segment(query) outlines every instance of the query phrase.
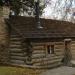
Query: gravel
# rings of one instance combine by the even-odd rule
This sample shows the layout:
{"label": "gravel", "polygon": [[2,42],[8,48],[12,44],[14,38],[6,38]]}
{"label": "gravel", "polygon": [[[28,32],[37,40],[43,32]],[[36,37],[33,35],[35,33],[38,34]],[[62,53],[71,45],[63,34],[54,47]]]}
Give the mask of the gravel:
{"label": "gravel", "polygon": [[53,69],[48,70],[42,73],[41,75],[75,75],[75,68],[73,67],[61,66],[61,67]]}

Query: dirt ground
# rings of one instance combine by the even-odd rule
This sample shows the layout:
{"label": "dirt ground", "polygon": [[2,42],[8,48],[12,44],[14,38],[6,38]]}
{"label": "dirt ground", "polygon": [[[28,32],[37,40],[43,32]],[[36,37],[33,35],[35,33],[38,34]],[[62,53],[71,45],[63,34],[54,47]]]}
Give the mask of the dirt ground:
{"label": "dirt ground", "polygon": [[41,75],[75,75],[75,67],[72,67],[63,66],[53,69],[48,70],[42,73]]}

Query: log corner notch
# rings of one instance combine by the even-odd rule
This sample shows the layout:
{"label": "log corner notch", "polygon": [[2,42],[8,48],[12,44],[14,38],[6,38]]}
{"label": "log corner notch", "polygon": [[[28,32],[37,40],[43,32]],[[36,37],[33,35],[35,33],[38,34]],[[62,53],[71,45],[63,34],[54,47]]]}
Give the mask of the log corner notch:
{"label": "log corner notch", "polygon": [[64,48],[65,46],[64,50],[65,48],[64,55],[64,64],[68,66],[69,66],[73,65],[71,63],[72,56],[71,51],[71,43],[72,39],[64,39]]}

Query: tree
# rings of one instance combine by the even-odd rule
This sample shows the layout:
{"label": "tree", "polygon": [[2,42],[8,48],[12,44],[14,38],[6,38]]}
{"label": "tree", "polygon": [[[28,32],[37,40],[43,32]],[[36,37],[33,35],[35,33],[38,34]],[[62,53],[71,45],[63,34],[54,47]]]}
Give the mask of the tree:
{"label": "tree", "polygon": [[[23,12],[25,12],[29,15],[31,15],[31,13],[35,14],[34,11],[35,13],[34,8],[35,10],[35,4],[34,0],[11,0],[11,11],[12,9],[15,13],[15,15],[19,15],[19,14],[22,8]],[[39,6],[40,10],[40,14],[42,14],[42,11],[45,6],[44,4]],[[39,3],[40,3],[40,2],[39,1]]]}
{"label": "tree", "polygon": [[[70,21],[72,16],[72,12],[73,13],[71,10],[74,2],[74,4],[75,4],[74,0],[56,0],[56,1],[53,12],[52,13],[53,19],[58,19]],[[69,18],[69,16],[70,16],[70,17]]]}
{"label": "tree", "polygon": [[10,3],[10,8],[13,12],[14,10],[15,15],[18,15],[20,11],[21,5],[22,7],[20,0],[11,0]]}
{"label": "tree", "polygon": [[3,0],[0,0],[0,6],[3,6]]}

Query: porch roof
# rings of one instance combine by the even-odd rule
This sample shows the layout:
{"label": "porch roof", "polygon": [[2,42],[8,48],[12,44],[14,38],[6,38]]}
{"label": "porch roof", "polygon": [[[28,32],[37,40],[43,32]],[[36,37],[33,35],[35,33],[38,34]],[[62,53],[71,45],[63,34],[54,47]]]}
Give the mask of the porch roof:
{"label": "porch roof", "polygon": [[9,25],[13,28],[21,35],[26,38],[56,38],[60,37],[58,38],[67,37],[75,37],[75,24],[71,23],[72,22],[61,21],[49,19],[42,19],[44,18],[40,19],[42,27],[44,27],[42,29],[38,28],[37,27],[36,21],[35,18],[31,17],[16,16],[15,18],[15,16],[11,16],[7,21]]}

